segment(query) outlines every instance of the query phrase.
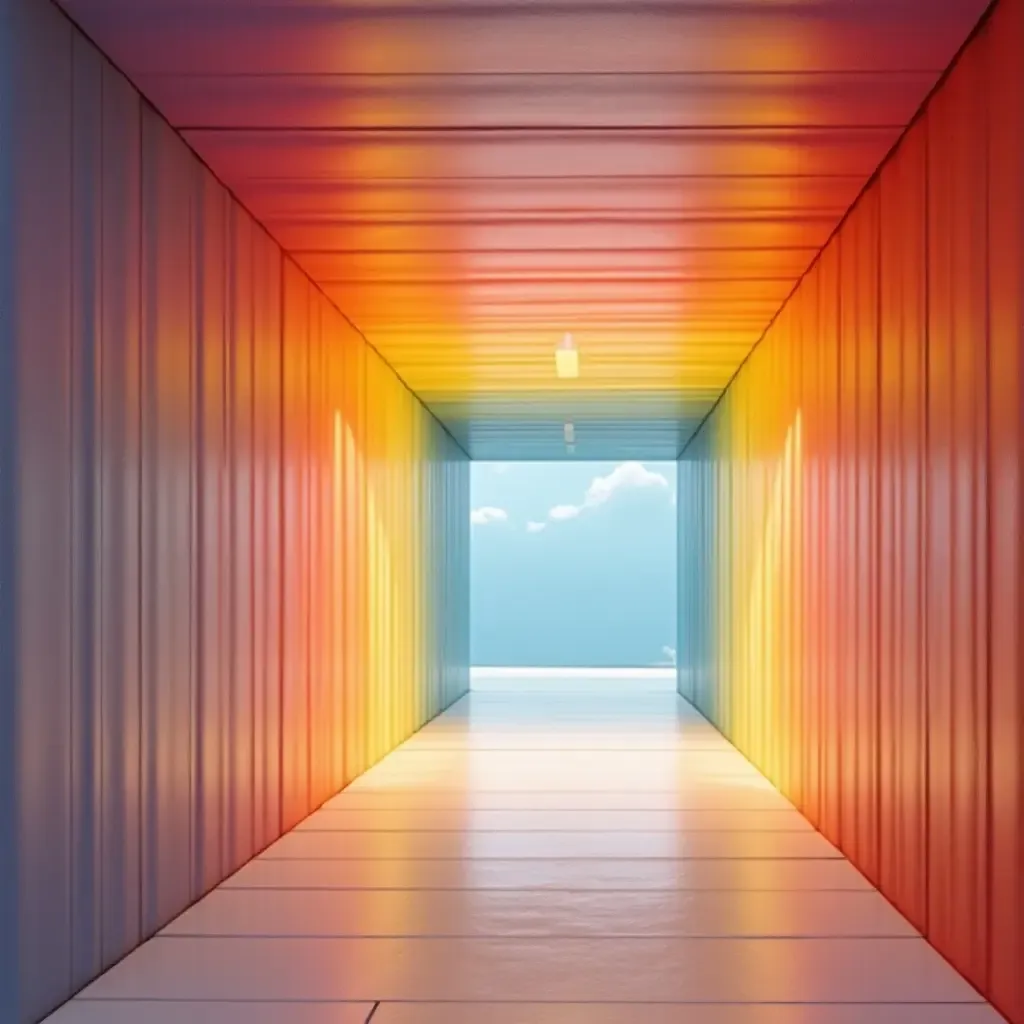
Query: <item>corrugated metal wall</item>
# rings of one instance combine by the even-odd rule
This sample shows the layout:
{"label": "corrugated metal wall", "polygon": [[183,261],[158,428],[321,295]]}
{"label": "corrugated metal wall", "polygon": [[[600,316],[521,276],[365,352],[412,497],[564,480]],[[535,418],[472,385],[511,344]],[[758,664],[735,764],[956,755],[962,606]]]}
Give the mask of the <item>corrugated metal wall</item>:
{"label": "corrugated metal wall", "polygon": [[4,390],[0,439],[0,637],[0,921],[0,1020],[37,1021],[468,689],[468,464],[452,441],[380,359],[169,129],[54,6],[34,0],[0,0],[0,367]]}
{"label": "corrugated metal wall", "polygon": [[798,289],[687,451],[680,466],[680,686],[860,867],[959,969],[1015,1021],[1024,1021],[1024,888],[1024,787],[1021,628],[1022,445],[1021,370],[1024,209],[1024,0],[1003,0]]}

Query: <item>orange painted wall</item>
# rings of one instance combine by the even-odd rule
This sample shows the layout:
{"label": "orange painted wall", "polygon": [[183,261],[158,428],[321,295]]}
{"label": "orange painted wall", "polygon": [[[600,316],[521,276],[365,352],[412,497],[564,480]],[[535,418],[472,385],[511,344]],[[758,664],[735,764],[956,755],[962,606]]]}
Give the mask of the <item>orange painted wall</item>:
{"label": "orange painted wall", "polygon": [[680,686],[1010,1020],[1024,1021],[1024,887],[1024,695],[1021,616],[1022,482],[1021,344],[1024,339],[1024,0],[1002,0],[834,236],[686,451],[680,465]]}

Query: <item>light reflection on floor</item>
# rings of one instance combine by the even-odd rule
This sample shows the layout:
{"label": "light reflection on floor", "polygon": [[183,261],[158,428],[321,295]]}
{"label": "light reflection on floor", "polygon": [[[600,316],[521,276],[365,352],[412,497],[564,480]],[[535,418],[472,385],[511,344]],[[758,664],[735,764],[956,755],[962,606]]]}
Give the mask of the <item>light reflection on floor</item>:
{"label": "light reflection on floor", "polygon": [[474,693],[436,720],[53,1017],[61,1024],[360,1024],[372,1014],[374,1024],[677,1024],[989,1024],[1000,1019],[843,857],[700,716],[675,695],[672,674],[490,673]]}

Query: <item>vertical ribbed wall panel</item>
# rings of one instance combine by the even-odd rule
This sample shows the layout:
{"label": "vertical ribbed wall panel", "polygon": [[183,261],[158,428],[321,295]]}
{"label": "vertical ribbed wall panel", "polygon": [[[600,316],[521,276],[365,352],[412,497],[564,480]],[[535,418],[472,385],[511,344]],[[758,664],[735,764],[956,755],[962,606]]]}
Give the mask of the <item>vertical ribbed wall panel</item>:
{"label": "vertical ribbed wall panel", "polygon": [[391,370],[129,85],[52,5],[38,0],[0,0],[2,129],[0,141],[0,336],[5,400],[0,438],[0,601],[2,605],[0,784],[1,1019],[16,1024],[38,1020],[359,774],[468,689],[468,464],[462,452]]}
{"label": "vertical ribbed wall panel", "polygon": [[682,457],[680,472],[680,686],[882,890],[966,976],[1014,1021],[1024,1021],[1022,859],[1024,818],[1021,616],[1022,454],[1021,369],[1024,220],[1024,0],[1002,0],[839,229]]}
{"label": "vertical ribbed wall panel", "polygon": [[991,948],[988,989],[994,1001],[1017,1019],[1024,1019],[1024,974],[1019,967],[1024,954],[1024,755],[1024,615],[1024,525],[1024,409],[1022,345],[1024,318],[1024,123],[1024,46],[1024,4],[1013,2],[997,10],[988,44],[988,68],[998,90],[998,100],[986,104],[988,168],[988,308],[989,397],[988,401],[990,590],[989,653],[989,874],[994,881],[989,900]]}

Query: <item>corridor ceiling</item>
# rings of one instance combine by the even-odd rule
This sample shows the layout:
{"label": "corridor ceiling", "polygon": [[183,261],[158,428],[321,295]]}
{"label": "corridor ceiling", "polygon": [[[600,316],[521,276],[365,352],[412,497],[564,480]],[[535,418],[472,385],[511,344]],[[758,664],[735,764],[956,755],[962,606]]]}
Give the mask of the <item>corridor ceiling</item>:
{"label": "corridor ceiling", "polygon": [[[575,457],[674,459],[984,11],[984,0],[62,0],[68,13],[124,71],[359,328],[474,457],[486,459],[566,458],[565,423],[575,424]],[[579,353],[579,378],[558,379],[553,354],[567,332]]]}

